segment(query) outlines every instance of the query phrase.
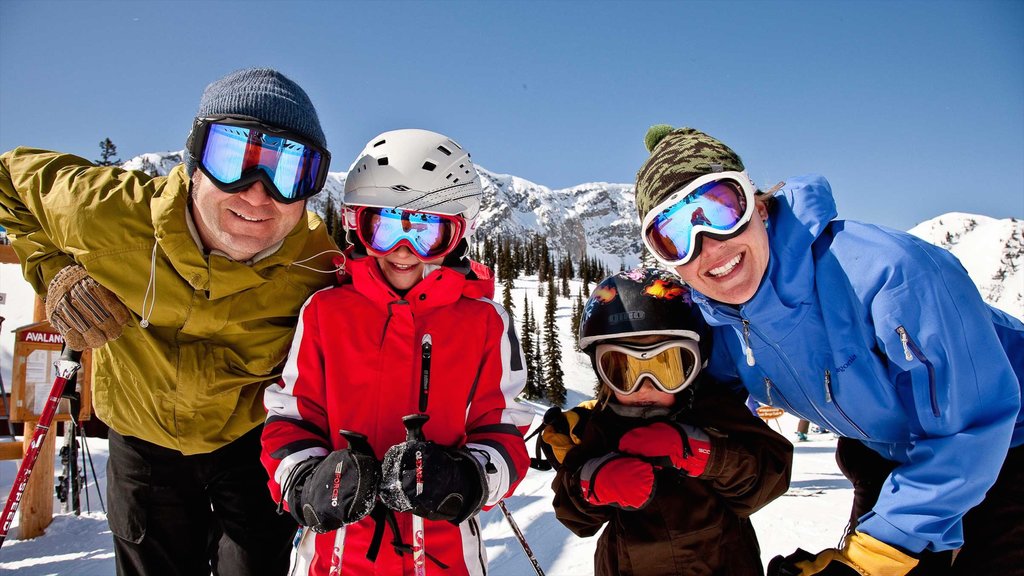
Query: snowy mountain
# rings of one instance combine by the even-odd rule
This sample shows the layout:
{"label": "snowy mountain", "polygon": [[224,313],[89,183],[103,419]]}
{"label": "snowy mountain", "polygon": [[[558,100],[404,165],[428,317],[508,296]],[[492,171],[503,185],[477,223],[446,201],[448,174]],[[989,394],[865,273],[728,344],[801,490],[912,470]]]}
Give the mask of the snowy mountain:
{"label": "snowy mountain", "polygon": [[[523,237],[529,233],[544,235],[550,240],[550,246],[567,251],[576,259],[586,251],[588,255],[599,257],[609,269],[617,270],[624,265],[631,268],[638,264],[642,249],[631,184],[589,183],[563,189],[552,189],[512,175],[498,174],[477,166],[484,189],[481,215],[476,233],[478,237],[489,236]],[[180,162],[183,151],[145,154],[125,162],[123,167],[163,176]],[[340,206],[347,173],[343,172],[330,172],[324,192],[310,200],[310,209],[322,215],[328,198],[333,198],[336,205]]]}
{"label": "snowy mountain", "polygon": [[1024,318],[1024,221],[1013,218],[999,220],[984,216],[960,213],[949,213],[924,222],[912,228],[909,232],[931,243],[950,250],[961,262],[978,288],[986,302],[1019,318]]}

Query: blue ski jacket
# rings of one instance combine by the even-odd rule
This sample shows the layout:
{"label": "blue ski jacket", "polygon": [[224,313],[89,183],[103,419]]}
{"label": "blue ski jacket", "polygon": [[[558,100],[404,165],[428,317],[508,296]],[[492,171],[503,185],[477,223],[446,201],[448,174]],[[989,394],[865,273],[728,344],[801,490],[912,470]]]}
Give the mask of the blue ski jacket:
{"label": "blue ski jacket", "polygon": [[776,196],[767,219],[770,253],[766,274],[752,300],[738,307],[716,302],[695,291],[692,295],[714,330],[715,342],[709,369],[718,379],[740,378],[752,396],[761,403],[776,406],[844,436],[858,439],[898,465],[887,479],[875,508],[861,519],[858,529],[880,540],[912,552],[949,550],[963,545],[962,516],[981,501],[997,477],[1009,447],[1024,444],[1024,415],[1021,411],[1021,383],[1024,379],[1024,323],[984,303],[977,289],[957,259],[947,251],[908,234],[859,222],[838,220],[830,185],[822,176],[810,175],[791,179]]}

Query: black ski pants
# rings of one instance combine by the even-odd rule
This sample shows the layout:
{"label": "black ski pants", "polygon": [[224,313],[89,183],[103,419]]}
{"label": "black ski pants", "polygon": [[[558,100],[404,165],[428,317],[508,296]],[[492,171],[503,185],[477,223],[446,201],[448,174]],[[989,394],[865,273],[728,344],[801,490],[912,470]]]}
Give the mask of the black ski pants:
{"label": "black ski pants", "polygon": [[[941,576],[949,575],[962,576],[995,575],[1004,576],[1024,574],[1024,465],[1024,445],[1009,451],[995,483],[982,502],[967,512],[963,519],[964,545],[955,556],[952,551],[936,553],[925,552],[920,555],[920,564],[910,575]],[[878,499],[883,483],[897,463],[884,458],[857,440],[840,437],[835,457],[841,470],[854,485],[854,502],[852,507],[849,532],[856,528],[859,517],[871,510]],[[968,475],[972,472],[964,469],[963,474]]]}
{"label": "black ski pants", "polygon": [[233,576],[252,575],[284,575],[288,572],[292,542],[298,528],[291,515],[278,515],[267,485],[268,476],[260,461],[261,426],[228,445],[210,453],[186,456],[179,452],[110,431],[107,473],[108,522],[114,537],[117,575]]}

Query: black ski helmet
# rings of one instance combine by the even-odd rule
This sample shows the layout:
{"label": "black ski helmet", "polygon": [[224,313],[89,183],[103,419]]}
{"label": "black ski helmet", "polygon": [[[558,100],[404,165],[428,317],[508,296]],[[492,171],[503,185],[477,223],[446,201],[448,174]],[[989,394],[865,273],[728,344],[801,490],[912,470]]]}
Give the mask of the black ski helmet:
{"label": "black ski helmet", "polygon": [[699,310],[691,299],[689,289],[672,273],[656,268],[648,268],[620,272],[604,279],[595,287],[584,308],[579,329],[579,347],[593,358],[594,349],[599,341],[635,336],[655,334],[695,340],[699,343],[702,365],[706,362],[711,350],[711,332]]}

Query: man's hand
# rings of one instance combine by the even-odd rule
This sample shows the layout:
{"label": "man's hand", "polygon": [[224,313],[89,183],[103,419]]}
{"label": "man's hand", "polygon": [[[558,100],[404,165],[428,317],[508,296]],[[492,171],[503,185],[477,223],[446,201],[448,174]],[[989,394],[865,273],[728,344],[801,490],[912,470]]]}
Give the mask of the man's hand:
{"label": "man's hand", "polygon": [[67,346],[78,351],[98,347],[120,336],[130,317],[127,307],[110,291],[92,279],[81,265],[69,265],[59,271],[49,284],[45,302],[47,317],[51,325],[61,333]]}
{"label": "man's hand", "polygon": [[698,477],[703,473],[711,456],[711,445],[709,436],[701,429],[683,424],[659,422],[649,425],[632,429],[622,436],[619,443],[619,450],[623,453],[650,458],[667,457],[673,467],[683,471],[689,476]]}
{"label": "man's hand", "polygon": [[485,471],[480,463],[468,450],[443,446],[430,441],[411,440],[393,446],[386,452],[382,468],[381,499],[392,510],[403,512],[407,511],[430,520],[447,520],[457,525],[482,509],[488,494]]}
{"label": "man's hand", "polygon": [[580,472],[580,487],[584,498],[591,504],[598,506],[611,506],[626,510],[638,510],[647,506],[653,497],[655,489],[655,478],[653,465],[638,458],[627,456],[617,453],[612,453],[605,456],[588,460],[583,466]]}
{"label": "man's hand", "polygon": [[918,563],[918,559],[911,556],[864,533],[855,532],[847,541],[842,549],[826,549],[815,556],[803,550],[799,550],[787,557],[777,556],[768,564],[767,576],[906,576]]}
{"label": "man's hand", "polygon": [[359,521],[372,510],[377,496],[380,477],[380,465],[375,457],[346,448],[337,450],[322,458],[310,458],[298,464],[292,474],[290,485],[285,487],[285,498],[292,516],[303,526],[307,526],[319,534],[337,529],[344,525]]}

